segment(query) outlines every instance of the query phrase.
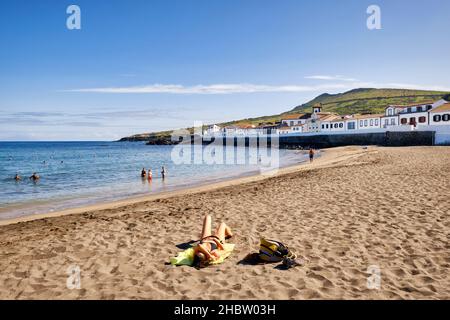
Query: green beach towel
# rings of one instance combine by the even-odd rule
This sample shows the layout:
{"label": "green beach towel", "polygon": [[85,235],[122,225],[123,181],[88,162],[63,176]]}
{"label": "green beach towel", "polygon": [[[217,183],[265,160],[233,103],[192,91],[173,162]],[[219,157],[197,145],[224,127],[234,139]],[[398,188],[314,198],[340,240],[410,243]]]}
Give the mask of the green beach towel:
{"label": "green beach towel", "polygon": [[[170,259],[170,263],[177,266],[181,265],[185,265],[192,266],[194,263],[194,249],[195,248],[191,247],[181,252],[179,252],[177,256]],[[221,264],[226,258],[230,256],[233,250],[234,250],[235,244],[225,243],[224,246],[224,250],[221,250],[221,255],[219,259],[213,261],[209,264],[214,265]]]}

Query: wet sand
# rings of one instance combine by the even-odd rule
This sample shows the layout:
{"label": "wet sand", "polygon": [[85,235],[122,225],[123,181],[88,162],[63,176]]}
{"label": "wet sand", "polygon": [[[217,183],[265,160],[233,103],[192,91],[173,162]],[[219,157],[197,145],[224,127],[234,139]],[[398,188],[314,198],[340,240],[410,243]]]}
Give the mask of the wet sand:
{"label": "wet sand", "polygon": [[[375,148],[346,147],[326,150],[321,158],[312,163],[280,170],[278,175],[250,177],[149,197],[128,200],[1,222],[0,231],[0,298],[17,299],[253,299],[450,299],[450,218],[450,147]],[[180,250],[175,246],[200,237],[202,215],[210,213],[215,224],[223,220],[231,226],[236,236],[231,241],[237,245],[234,254],[221,265],[198,270],[190,267],[173,267],[165,263]],[[249,265],[244,258],[257,250],[260,236],[279,239],[308,261],[303,266],[288,270],[278,269],[277,264]],[[81,273],[81,289],[67,289],[67,268],[72,265],[80,266]],[[377,265],[382,273],[380,289],[368,289],[367,284],[367,267]]]}

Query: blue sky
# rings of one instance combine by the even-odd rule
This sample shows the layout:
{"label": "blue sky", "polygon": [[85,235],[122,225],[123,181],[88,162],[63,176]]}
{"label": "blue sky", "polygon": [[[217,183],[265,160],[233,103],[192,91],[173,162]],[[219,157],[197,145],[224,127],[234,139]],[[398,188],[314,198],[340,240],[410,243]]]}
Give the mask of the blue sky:
{"label": "blue sky", "polygon": [[[450,0],[409,1],[347,0],[300,1],[234,0],[141,0],[3,0],[0,12],[0,140],[113,140],[130,134],[192,126],[194,121],[210,123],[283,112],[324,92],[335,93],[358,87],[401,87],[450,90],[450,18]],[[66,7],[76,3],[81,9],[81,30],[67,30],[66,25]],[[382,30],[368,30],[366,8],[374,3],[381,8]]]}

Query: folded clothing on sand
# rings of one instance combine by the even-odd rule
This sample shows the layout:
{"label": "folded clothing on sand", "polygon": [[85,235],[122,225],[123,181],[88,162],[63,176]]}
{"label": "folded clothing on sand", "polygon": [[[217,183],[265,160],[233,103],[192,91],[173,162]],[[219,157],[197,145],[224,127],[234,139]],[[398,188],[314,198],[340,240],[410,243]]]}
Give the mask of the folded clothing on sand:
{"label": "folded clothing on sand", "polygon": [[[181,252],[179,252],[177,256],[170,259],[170,263],[173,265],[187,265],[192,266],[194,263],[194,259],[195,251],[193,247],[191,247]],[[211,265],[218,264],[222,263],[226,258],[230,256],[233,250],[234,250],[235,244],[226,243],[224,244],[224,248],[223,250],[219,250],[220,254],[219,258],[210,262]]]}

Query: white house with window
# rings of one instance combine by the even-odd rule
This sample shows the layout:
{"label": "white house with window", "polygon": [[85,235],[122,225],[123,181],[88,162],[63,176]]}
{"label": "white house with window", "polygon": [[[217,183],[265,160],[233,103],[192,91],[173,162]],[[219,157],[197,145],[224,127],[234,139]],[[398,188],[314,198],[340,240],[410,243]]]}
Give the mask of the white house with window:
{"label": "white house with window", "polygon": [[415,127],[422,125],[428,125],[429,115],[429,111],[433,108],[433,104],[432,102],[426,103],[410,105],[406,106],[401,106],[401,110],[398,113],[399,121],[398,119],[400,125],[411,125]]}
{"label": "white house with window", "polygon": [[346,121],[347,117],[335,115],[329,115],[322,118],[321,119],[321,131],[326,131],[324,132],[331,131],[329,132],[340,131],[345,131],[346,129]]}
{"label": "white house with window", "polygon": [[291,127],[291,132],[289,133],[302,133],[305,125],[303,124],[297,124],[299,125],[295,125]]}
{"label": "white house with window", "polygon": [[439,126],[446,125],[450,126],[450,103],[446,103],[430,111],[430,125],[435,125]]}
{"label": "white house with window", "polygon": [[219,126],[215,124],[211,125],[209,125],[204,132],[204,134],[209,135],[216,135],[222,132],[222,128]]}
{"label": "white house with window", "polygon": [[298,125],[305,124],[307,120],[310,116],[310,114],[291,114],[293,115],[288,115],[282,118],[281,123],[282,125],[293,126]]}
{"label": "white house with window", "polygon": [[358,115],[354,116],[354,120],[356,120],[357,130],[377,129],[381,127],[381,120],[383,116],[383,114],[367,114],[365,115]]}
{"label": "white house with window", "polygon": [[381,127],[383,128],[387,128],[391,126],[395,126],[399,125],[398,118],[398,114],[402,109],[404,107],[394,106],[388,106],[385,110],[385,114],[381,118]]}
{"label": "white house with window", "polygon": [[289,126],[285,124],[281,124],[279,128],[277,130],[277,134],[283,135],[284,134],[289,134],[291,132],[290,128],[291,130],[290,126]]}

